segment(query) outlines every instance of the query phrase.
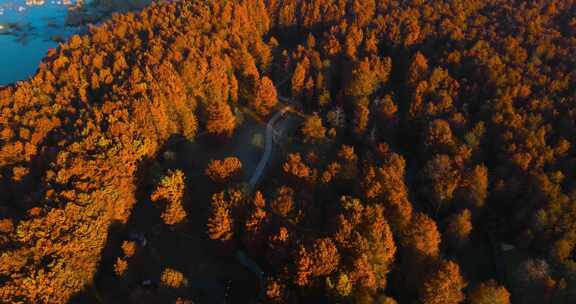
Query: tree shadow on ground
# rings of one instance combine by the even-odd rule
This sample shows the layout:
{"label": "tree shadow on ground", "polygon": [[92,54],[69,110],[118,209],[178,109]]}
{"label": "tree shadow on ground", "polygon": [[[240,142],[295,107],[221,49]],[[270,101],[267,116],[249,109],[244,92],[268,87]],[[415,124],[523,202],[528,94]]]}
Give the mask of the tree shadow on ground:
{"label": "tree shadow on ground", "polygon": [[[180,137],[174,135],[154,158],[141,161],[137,174],[136,203],[127,224],[115,223],[110,226],[106,247],[102,251],[100,264],[92,284],[73,297],[68,303],[173,303],[178,297],[194,300],[194,303],[247,303],[258,295],[258,282],[255,276],[235,260],[235,251],[223,252],[207,237],[206,230],[210,198],[213,192],[219,190],[202,174],[206,164],[195,160],[204,158],[186,154],[191,143]],[[149,199],[155,183],[162,172],[179,168],[185,173],[187,190],[189,194],[184,206],[188,214],[187,221],[177,227],[171,228],[162,223],[159,210]],[[121,278],[114,273],[114,262],[123,256],[121,245],[125,240],[134,240],[138,245],[137,253],[128,260],[128,270]],[[160,275],[166,267],[182,272],[189,282],[186,287],[175,289],[160,286]]]}

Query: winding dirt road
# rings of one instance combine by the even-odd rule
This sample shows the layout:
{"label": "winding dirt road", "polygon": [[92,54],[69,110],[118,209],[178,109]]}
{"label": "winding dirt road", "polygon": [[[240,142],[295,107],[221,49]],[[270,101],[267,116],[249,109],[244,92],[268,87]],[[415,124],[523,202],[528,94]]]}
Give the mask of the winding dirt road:
{"label": "winding dirt road", "polygon": [[287,112],[291,109],[290,106],[285,106],[277,111],[274,116],[270,118],[267,124],[266,130],[265,141],[265,149],[263,154],[249,182],[249,188],[251,192],[255,187],[259,181],[265,168],[269,161],[272,151],[273,146],[273,142],[274,124]]}

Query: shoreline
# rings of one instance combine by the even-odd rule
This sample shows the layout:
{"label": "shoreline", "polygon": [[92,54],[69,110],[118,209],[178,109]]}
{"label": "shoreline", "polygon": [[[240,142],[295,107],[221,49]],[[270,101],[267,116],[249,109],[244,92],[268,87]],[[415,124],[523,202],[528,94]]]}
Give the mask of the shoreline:
{"label": "shoreline", "polygon": [[[0,88],[18,85],[18,81],[25,81],[37,74],[37,68],[50,49],[58,47],[60,43],[64,43],[74,35],[84,35],[89,25],[98,25],[106,21],[115,13],[123,13],[141,10],[153,2],[149,0],[130,0],[126,1],[120,0],[79,0],[60,5],[57,9],[53,3],[45,2],[41,5],[31,5],[27,7],[30,15],[21,15],[15,11],[10,13],[19,14],[8,18],[6,13],[0,25],[0,38],[6,41],[11,40],[5,45],[12,45],[6,49],[8,57],[2,65],[7,65],[0,82]],[[11,63],[16,61],[27,63],[18,67]],[[44,22],[46,17],[54,19],[53,23]],[[48,11],[40,11],[45,7]]]}

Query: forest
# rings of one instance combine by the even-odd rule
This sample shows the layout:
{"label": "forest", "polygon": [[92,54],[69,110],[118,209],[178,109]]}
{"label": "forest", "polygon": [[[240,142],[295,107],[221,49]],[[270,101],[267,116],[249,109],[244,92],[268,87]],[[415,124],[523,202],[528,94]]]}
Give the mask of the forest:
{"label": "forest", "polygon": [[119,14],[49,51],[32,78],[0,89],[0,303],[319,303],[441,304],[576,303],[576,34],[576,0],[179,0],[157,1],[141,11]]}

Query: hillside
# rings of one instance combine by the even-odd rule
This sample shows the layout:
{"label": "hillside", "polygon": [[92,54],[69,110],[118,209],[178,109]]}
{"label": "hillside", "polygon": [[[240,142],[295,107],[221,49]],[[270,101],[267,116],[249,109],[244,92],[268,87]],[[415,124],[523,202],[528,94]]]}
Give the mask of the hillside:
{"label": "hillside", "polygon": [[153,4],[139,13],[120,14],[48,52],[32,79],[0,89],[0,303],[185,303],[248,302],[281,303],[571,303],[576,301],[576,149],[576,2],[572,0],[521,1],[499,0],[380,1],[372,0],[180,0]]}

